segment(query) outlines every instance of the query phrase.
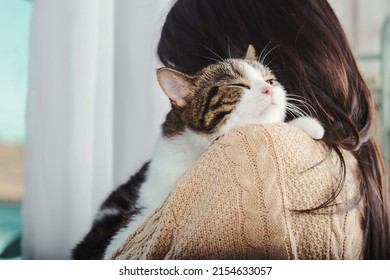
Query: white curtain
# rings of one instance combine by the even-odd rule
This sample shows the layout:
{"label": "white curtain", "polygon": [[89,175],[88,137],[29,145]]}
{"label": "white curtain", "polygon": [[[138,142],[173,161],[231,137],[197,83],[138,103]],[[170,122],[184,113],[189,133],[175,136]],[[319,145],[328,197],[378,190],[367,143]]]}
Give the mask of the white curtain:
{"label": "white curtain", "polygon": [[27,259],[69,259],[71,249],[86,233],[101,202],[115,186],[126,181],[151,155],[152,147],[164,117],[169,108],[168,102],[156,83],[155,70],[159,65],[155,54],[161,26],[164,22],[166,13],[172,4],[171,0],[34,0],[32,21],[30,79],[27,116],[27,135],[25,155],[25,195],[22,208],[23,228],[23,239],[22,243],[23,257]]}

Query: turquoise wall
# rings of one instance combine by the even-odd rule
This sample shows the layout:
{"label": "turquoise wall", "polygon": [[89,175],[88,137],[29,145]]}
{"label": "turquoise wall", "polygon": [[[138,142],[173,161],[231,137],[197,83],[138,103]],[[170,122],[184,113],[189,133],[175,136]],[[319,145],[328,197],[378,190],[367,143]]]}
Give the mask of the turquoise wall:
{"label": "turquoise wall", "polygon": [[24,142],[25,136],[25,108],[27,92],[28,68],[28,54],[30,25],[32,6],[31,1],[21,0],[0,0],[0,141],[4,142],[20,144]]}

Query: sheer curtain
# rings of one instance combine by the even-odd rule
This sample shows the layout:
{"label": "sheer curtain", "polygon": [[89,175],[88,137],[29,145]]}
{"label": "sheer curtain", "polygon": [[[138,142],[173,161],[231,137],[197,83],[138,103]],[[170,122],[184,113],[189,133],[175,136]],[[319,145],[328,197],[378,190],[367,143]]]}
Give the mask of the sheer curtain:
{"label": "sheer curtain", "polygon": [[31,37],[31,53],[30,76],[27,117],[27,135],[25,155],[25,195],[22,208],[23,228],[22,250],[24,259],[69,259],[71,249],[89,229],[94,215],[102,201],[114,187],[128,179],[151,155],[152,147],[169,105],[156,81],[155,70],[159,65],[155,54],[161,26],[173,0],[34,0]]}

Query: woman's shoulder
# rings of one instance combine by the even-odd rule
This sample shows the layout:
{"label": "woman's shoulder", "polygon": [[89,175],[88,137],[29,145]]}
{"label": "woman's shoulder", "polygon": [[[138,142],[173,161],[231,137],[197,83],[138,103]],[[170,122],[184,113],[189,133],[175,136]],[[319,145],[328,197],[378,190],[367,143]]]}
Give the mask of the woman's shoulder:
{"label": "woman's shoulder", "polygon": [[[215,151],[209,151],[213,153],[217,152],[223,162],[231,162],[235,164],[248,164],[259,168],[259,176],[276,176],[280,182],[277,184],[288,192],[292,192],[299,201],[308,201],[301,207],[311,207],[315,197],[318,203],[325,200],[338,184],[340,174],[344,173],[342,169],[345,164],[345,178],[351,192],[355,193],[358,188],[358,170],[356,160],[350,152],[340,149],[342,159],[337,152],[330,149],[322,140],[315,140],[301,130],[286,123],[276,123],[267,125],[255,125],[240,128],[220,139],[215,145]],[[307,196],[313,198],[301,200]]]}
{"label": "woman's shoulder", "polygon": [[[215,146],[221,146],[230,150],[229,154],[239,155],[255,154],[259,156],[259,154],[266,154],[284,168],[294,170],[298,172],[306,170],[321,162],[326,158],[333,165],[340,165],[339,158],[336,153],[331,151],[322,140],[316,140],[312,138],[303,131],[287,123],[276,123],[264,125],[253,125],[240,128],[233,131],[218,140]],[[356,161],[351,153],[341,149],[341,153],[346,162],[347,168],[352,168],[356,165]]]}
{"label": "woman's shoulder", "polygon": [[251,125],[239,128],[234,130],[220,138],[217,142],[223,142],[221,143],[231,142],[229,143],[235,142],[238,144],[240,144],[242,140],[250,138],[260,138],[264,142],[259,142],[259,144],[266,145],[272,145],[276,148],[280,148],[292,146],[299,146],[303,143],[312,142],[317,142],[301,130],[287,123],[272,123],[274,124],[258,125]]}
{"label": "woman's shoulder", "polygon": [[287,167],[301,168],[305,169],[314,162],[321,160],[327,152],[324,143],[320,140],[315,140],[299,129],[286,123],[276,123],[265,125],[253,125],[244,127],[237,129],[217,141],[217,146],[229,147],[231,153],[238,154],[260,154],[268,156]]}

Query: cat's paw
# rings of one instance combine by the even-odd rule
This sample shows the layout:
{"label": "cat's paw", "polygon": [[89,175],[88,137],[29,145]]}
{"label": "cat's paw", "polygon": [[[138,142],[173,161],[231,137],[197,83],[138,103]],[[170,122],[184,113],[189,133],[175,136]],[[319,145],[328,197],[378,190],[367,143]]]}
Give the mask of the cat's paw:
{"label": "cat's paw", "polygon": [[323,138],[325,132],[323,127],[319,122],[317,119],[310,117],[299,117],[289,122],[289,124],[300,129],[312,138],[318,140]]}

